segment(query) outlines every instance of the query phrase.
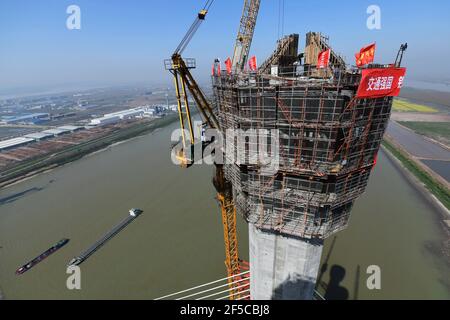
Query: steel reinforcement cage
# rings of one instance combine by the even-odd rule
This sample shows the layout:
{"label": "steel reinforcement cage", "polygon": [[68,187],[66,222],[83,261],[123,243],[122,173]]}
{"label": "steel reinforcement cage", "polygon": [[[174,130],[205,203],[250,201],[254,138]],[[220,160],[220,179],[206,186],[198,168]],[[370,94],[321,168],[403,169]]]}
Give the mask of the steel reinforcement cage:
{"label": "steel reinforcement cage", "polygon": [[[226,152],[225,176],[233,184],[233,194],[237,211],[250,223],[263,230],[304,238],[325,238],[347,227],[353,202],[365,191],[390,115],[392,104],[392,97],[373,99],[356,99],[356,92],[361,76],[360,70],[348,71],[337,70],[331,79],[316,79],[298,72],[292,67],[277,76],[255,73],[242,73],[237,76],[225,74],[212,76],[217,115],[223,132],[233,128],[245,136],[240,143],[225,140],[228,149],[231,144],[233,152],[242,156],[236,158]],[[278,166],[276,172],[264,170],[267,164],[256,161],[249,150],[259,150],[261,142],[256,136],[261,129],[278,131]]]}

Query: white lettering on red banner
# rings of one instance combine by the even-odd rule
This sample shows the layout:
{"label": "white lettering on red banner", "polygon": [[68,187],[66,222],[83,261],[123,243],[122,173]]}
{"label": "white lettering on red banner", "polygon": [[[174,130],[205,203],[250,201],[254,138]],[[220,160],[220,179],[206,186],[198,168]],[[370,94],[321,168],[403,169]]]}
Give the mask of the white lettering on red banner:
{"label": "white lettering on red banner", "polygon": [[358,89],[357,96],[359,98],[366,98],[373,97],[373,98],[389,96],[398,96],[402,87],[403,87],[406,70],[405,68],[400,68],[390,67],[392,68],[372,69],[364,69],[362,72],[362,78]]}

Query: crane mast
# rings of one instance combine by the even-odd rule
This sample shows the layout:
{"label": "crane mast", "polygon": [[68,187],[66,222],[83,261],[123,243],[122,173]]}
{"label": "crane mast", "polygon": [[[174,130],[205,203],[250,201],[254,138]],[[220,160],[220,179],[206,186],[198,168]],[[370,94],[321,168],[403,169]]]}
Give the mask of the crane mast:
{"label": "crane mast", "polygon": [[260,6],[261,0],[244,0],[244,6],[237,37],[235,45],[233,58],[232,63],[232,67],[235,72],[239,73],[243,71],[249,56],[250,50]]}

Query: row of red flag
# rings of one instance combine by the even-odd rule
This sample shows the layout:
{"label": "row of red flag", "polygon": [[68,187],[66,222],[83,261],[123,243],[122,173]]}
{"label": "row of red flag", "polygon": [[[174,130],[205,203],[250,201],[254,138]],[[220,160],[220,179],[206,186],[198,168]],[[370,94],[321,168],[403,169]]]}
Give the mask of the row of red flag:
{"label": "row of red flag", "polygon": [[[359,67],[366,65],[373,62],[375,57],[376,43],[369,45],[361,49],[360,52],[355,54],[356,61],[356,65]],[[327,68],[329,64],[330,60],[331,53],[331,49],[329,49],[319,53],[317,67],[318,69]]]}
{"label": "row of red flag", "polygon": [[[257,60],[256,56],[253,56],[249,59],[248,64],[249,70],[253,72],[257,71],[258,67],[257,66]],[[212,67],[212,74],[213,76],[217,75],[220,76],[221,74],[221,67],[220,62],[218,63],[214,63]],[[227,73],[229,76],[232,72],[232,62],[231,58],[227,58],[225,62]]]}
{"label": "row of red flag", "polygon": [[[359,67],[366,65],[373,62],[375,55],[376,45],[375,43],[365,47],[361,49],[359,53],[355,54],[356,61],[356,65]],[[319,53],[317,67],[318,69],[327,68],[329,65],[331,54],[331,49],[328,49]],[[248,60],[248,66],[250,71],[257,71],[257,60],[255,55]],[[220,63],[213,65],[212,70],[212,75],[221,75],[221,68]],[[231,58],[227,58],[225,62],[226,69],[228,75],[232,73],[232,63]]]}
{"label": "row of red flag", "polygon": [[[394,67],[393,65],[388,68],[371,68],[362,70],[362,78],[357,93],[357,98],[374,98],[390,96],[398,96],[403,85],[406,72],[405,68]],[[359,67],[366,65],[373,62],[375,56],[376,44],[374,43],[361,49],[359,53],[355,54],[356,64]],[[319,69],[328,67],[331,55],[331,49],[329,49],[319,53],[317,66]],[[248,60],[248,67],[250,71],[257,71],[257,60],[255,55]],[[220,62],[217,61],[213,66],[212,74],[220,76],[221,74],[221,69]],[[225,62],[226,69],[229,76],[232,72],[232,62],[229,57]]]}

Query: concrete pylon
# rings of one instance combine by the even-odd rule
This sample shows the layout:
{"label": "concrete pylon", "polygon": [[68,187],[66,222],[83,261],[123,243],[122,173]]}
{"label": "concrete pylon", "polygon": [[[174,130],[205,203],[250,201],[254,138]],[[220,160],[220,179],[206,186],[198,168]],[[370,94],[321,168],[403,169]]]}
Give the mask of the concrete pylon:
{"label": "concrete pylon", "polygon": [[323,246],[323,240],[310,240],[294,238],[290,238],[273,233],[258,230],[253,224],[249,224],[250,262],[250,287],[252,300],[312,300],[320,265]]}

